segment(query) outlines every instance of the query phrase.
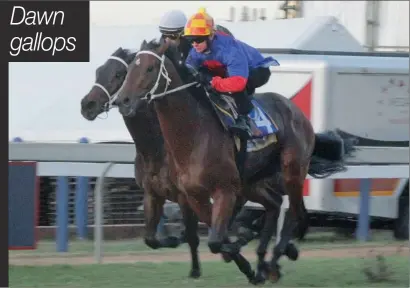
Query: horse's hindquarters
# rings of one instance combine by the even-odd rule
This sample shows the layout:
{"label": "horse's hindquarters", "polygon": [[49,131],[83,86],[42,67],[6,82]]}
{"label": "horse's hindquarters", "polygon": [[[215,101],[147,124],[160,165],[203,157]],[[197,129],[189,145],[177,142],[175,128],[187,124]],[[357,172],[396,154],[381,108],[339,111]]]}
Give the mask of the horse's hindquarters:
{"label": "horse's hindquarters", "polygon": [[[275,152],[277,146],[276,143],[275,143],[257,151],[247,153],[247,157],[245,167],[245,178],[249,178],[253,176],[260,171],[265,169],[269,169],[270,165],[273,160],[273,155]],[[271,170],[273,171],[267,171],[268,173],[270,172],[274,173],[275,171]]]}

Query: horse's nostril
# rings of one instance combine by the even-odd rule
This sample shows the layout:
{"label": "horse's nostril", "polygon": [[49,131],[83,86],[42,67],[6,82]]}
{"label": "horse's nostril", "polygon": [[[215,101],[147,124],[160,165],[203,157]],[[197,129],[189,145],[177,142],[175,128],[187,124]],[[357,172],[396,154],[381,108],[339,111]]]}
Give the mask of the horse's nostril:
{"label": "horse's nostril", "polygon": [[130,99],[131,98],[128,97],[124,98],[123,103],[125,105],[129,105],[130,101]]}
{"label": "horse's nostril", "polygon": [[95,101],[89,101],[85,106],[86,109],[88,110],[92,110],[96,108],[97,104],[97,102]]}

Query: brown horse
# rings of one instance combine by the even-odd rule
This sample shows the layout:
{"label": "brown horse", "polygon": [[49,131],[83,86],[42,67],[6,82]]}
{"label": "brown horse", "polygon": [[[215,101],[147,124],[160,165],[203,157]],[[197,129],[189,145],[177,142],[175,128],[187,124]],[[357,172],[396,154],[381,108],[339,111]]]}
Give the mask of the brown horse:
{"label": "brown horse", "polygon": [[[136,151],[135,166],[135,176],[137,184],[144,189],[144,211],[146,230],[144,239],[146,244],[153,249],[164,247],[173,248],[179,246],[179,239],[172,236],[158,240],[155,235],[156,229],[163,212],[163,205],[166,199],[179,203],[186,229],[185,238],[190,248],[192,265],[189,277],[198,278],[201,273],[198,253],[199,239],[197,233],[198,219],[187,203],[185,197],[168,178],[168,161],[160,128],[155,112],[152,108],[138,110],[134,117],[123,117],[126,126],[134,142]],[[128,66],[136,54],[119,47],[110,57],[107,61],[96,70],[96,81],[90,91],[81,101],[81,113],[85,119],[92,121],[103,112],[108,112],[110,106],[115,104],[115,98],[126,77]]]}
{"label": "brown horse", "polygon": [[[214,253],[229,251],[236,253],[229,244],[224,244],[227,234],[228,223],[233,211],[237,196],[243,194],[245,198],[263,205],[267,211],[266,218],[271,220],[278,205],[272,196],[275,193],[288,195],[292,217],[275,249],[270,265],[266,265],[264,259],[269,241],[273,233],[272,225],[273,221],[265,221],[258,250],[258,272],[265,272],[271,280],[275,281],[280,277],[278,262],[280,256],[284,254],[297,222],[303,222],[305,215],[302,192],[303,183],[307,173],[317,177],[326,176],[345,169],[343,158],[355,149],[352,145],[338,136],[335,132],[316,136],[310,123],[299,109],[289,99],[274,93],[266,93],[255,96],[258,102],[279,127],[277,134],[277,142],[247,155],[246,168],[243,174],[246,181],[242,184],[239,168],[236,162],[237,147],[234,139],[217,116],[215,110],[217,105],[213,104],[209,95],[204,89],[192,87],[184,83],[172,62],[164,55],[170,44],[163,41],[159,43],[144,41],[134,61],[130,66],[123,88],[120,92],[117,101],[120,113],[127,117],[132,117],[139,108],[147,102],[153,101],[167,149],[172,180],[187,197],[188,201],[201,220],[211,227],[208,243],[210,250]],[[181,77],[186,81],[189,77],[188,72]],[[266,172],[266,166],[271,168],[270,174]],[[213,197],[213,206],[208,200]],[[313,160],[315,165],[310,165]]]}
{"label": "brown horse", "polygon": [[[188,242],[191,251],[192,265],[190,277],[196,278],[200,276],[200,268],[197,248],[199,244],[199,239],[197,235],[198,219],[187,204],[185,197],[172,183],[169,178],[168,161],[163,139],[156,114],[152,107],[141,107],[133,117],[123,117],[127,128],[134,141],[137,154],[135,162],[135,176],[137,183],[144,188],[144,208],[146,228],[145,243],[153,249],[164,247],[174,248],[181,242],[173,236],[159,240],[155,239],[155,229],[163,212],[162,205],[166,199],[179,203],[182,212],[186,230],[182,240]],[[97,116],[104,112],[108,112],[111,107],[115,105],[116,96],[124,81],[129,63],[135,58],[136,52],[132,53],[119,47],[109,58],[105,63],[96,70],[96,81],[91,90],[81,101],[81,112],[84,118],[91,121],[95,120]],[[238,255],[234,260],[241,270],[252,280],[254,275],[250,265],[242,256]],[[225,261],[231,261],[226,252],[223,256]]]}

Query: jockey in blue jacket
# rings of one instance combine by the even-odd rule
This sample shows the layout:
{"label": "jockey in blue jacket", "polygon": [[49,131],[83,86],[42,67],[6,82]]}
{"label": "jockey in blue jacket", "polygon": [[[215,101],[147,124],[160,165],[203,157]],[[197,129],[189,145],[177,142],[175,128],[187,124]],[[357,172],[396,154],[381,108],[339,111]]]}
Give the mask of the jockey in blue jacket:
{"label": "jockey in blue jacket", "polygon": [[213,19],[202,9],[190,18],[185,26],[184,33],[184,37],[192,46],[186,61],[186,65],[191,66],[201,72],[201,82],[209,82],[213,89],[221,93],[230,94],[235,100],[238,110],[239,115],[236,123],[231,130],[241,133],[245,132],[251,136],[248,114],[254,109],[249,95],[253,94],[255,89],[267,83],[270,77],[270,73],[269,66],[278,65],[277,61],[270,57],[266,58],[256,49],[230,36],[225,35],[221,33],[214,33],[213,26]]}
{"label": "jockey in blue jacket", "polygon": [[[187,22],[187,18],[183,11],[179,10],[171,10],[164,14],[163,14],[160,20],[159,27],[158,27],[161,34],[161,38],[165,40],[170,41],[177,45],[182,55],[182,59],[185,60],[189,52],[192,47],[188,41],[182,37],[184,30],[184,28]],[[220,25],[216,25],[215,28],[216,33],[218,33],[232,36],[231,32],[226,28]]]}

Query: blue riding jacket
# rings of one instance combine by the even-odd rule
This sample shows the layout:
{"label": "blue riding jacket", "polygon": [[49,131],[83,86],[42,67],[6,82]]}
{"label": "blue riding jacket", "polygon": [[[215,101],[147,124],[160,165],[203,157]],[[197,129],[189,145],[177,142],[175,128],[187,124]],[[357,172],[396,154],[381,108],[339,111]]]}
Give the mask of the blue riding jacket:
{"label": "blue riding jacket", "polygon": [[186,64],[198,69],[202,67],[206,67],[217,76],[212,79],[211,84],[213,88],[220,92],[240,92],[245,89],[248,79],[250,70],[260,67],[266,67],[279,65],[277,61],[271,57],[266,58],[256,49],[230,36],[218,33],[214,35],[207,53],[199,53],[192,47],[186,60]]}

